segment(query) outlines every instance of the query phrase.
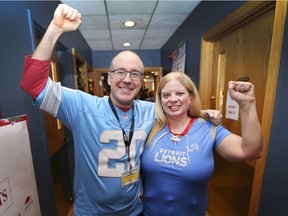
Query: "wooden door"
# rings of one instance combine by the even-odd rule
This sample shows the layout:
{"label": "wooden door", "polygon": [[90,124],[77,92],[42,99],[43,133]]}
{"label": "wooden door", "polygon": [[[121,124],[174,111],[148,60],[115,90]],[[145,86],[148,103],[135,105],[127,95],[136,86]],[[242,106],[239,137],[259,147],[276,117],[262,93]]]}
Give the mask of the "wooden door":
{"label": "wooden door", "polygon": [[234,133],[241,135],[240,126],[240,118],[238,121],[225,118],[227,91],[227,84],[229,80],[247,80],[253,83],[256,89],[257,109],[263,132],[264,144],[264,154],[262,158],[255,161],[250,161],[246,163],[236,163],[228,162],[215,155],[215,168],[214,173],[209,185],[209,197],[208,212],[213,216],[223,215],[236,216],[257,215],[263,175],[265,164],[270,133],[271,120],[274,106],[274,97],[276,89],[279,63],[287,4],[287,2],[264,2],[248,2],[229,17],[213,28],[203,36],[202,45],[200,84],[200,93],[204,108],[216,108],[222,110],[224,118],[222,124]]}
{"label": "wooden door", "polygon": [[89,93],[88,73],[88,66],[89,68],[87,61],[81,57],[81,55],[77,52],[75,48],[72,48],[73,63],[74,73],[73,75],[74,79],[74,83],[75,89],[78,89],[83,91],[84,92]]}
{"label": "wooden door", "polygon": [[[46,130],[48,145],[48,150],[50,158],[53,155],[62,148],[65,143],[65,130],[64,126],[61,121],[57,119],[51,115],[49,113],[45,112]],[[58,59],[57,53],[55,50],[53,53],[51,64],[50,74],[49,75],[53,81],[58,82],[60,82],[60,73]]]}

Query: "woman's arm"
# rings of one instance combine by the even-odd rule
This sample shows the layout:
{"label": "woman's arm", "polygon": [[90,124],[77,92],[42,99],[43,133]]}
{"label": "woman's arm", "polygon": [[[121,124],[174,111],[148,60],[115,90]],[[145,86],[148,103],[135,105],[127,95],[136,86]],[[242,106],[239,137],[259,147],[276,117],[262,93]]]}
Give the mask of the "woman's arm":
{"label": "woman's arm", "polygon": [[235,161],[245,161],[259,158],[262,154],[263,143],[262,138],[262,134],[260,122],[258,118],[256,107],[256,101],[254,89],[254,84],[247,82],[229,82],[229,91],[231,98],[235,100],[239,104],[239,108],[241,121],[241,133],[242,137],[232,134],[226,137],[217,148],[216,151],[224,158],[228,160]]}

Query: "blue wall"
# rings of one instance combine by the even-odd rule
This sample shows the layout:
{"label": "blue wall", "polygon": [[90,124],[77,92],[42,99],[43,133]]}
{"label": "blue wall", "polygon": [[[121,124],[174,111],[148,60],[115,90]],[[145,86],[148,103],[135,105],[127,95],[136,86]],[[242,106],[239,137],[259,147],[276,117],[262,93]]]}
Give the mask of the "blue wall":
{"label": "blue wall", "polygon": [[[32,17],[42,28],[46,29],[53,15],[53,13],[58,4],[58,1],[29,1],[31,2],[0,1],[0,26],[1,32],[0,49],[0,108],[2,112],[2,118],[7,118],[13,116],[24,114],[28,114],[29,124],[29,130],[32,153],[40,202],[42,215],[52,216],[57,215],[55,203],[53,183],[45,131],[45,122],[43,112],[33,107],[31,98],[23,92],[19,85],[21,79],[24,62],[24,56],[32,53],[32,49],[33,45],[29,25],[29,21],[27,11],[29,8]],[[61,43],[68,49],[75,47],[80,54],[92,65],[92,56],[91,51],[87,44],[83,39],[82,35],[78,31],[62,36]]]}
{"label": "blue wall", "polygon": [[288,88],[287,90],[288,76],[288,20],[286,15],[286,20],[284,37],[282,49],[281,63],[280,65],[276,98],[274,108],[274,112],[267,158],[266,162],[266,166],[262,190],[261,201],[259,211],[259,216],[282,215],[286,215],[287,213],[286,207],[288,200],[287,194],[288,192],[288,167],[287,169],[288,161],[288,156],[287,158],[288,148],[287,124],[288,116]]}
{"label": "blue wall", "polygon": [[168,56],[169,52],[173,52],[182,42],[186,42],[186,58],[185,73],[192,77],[197,86],[199,82],[200,62],[201,36],[207,31],[233,12],[246,2],[244,1],[231,1],[227,2],[219,1],[202,1],[198,6],[179,28],[161,49],[161,64],[163,68],[164,74],[171,71],[172,62],[168,60]]}
{"label": "blue wall", "polygon": [[[161,50],[132,50],[139,55],[142,60],[145,67],[157,67],[161,66],[160,51]],[[110,66],[111,61],[114,56],[120,52],[121,51],[94,51],[93,54],[93,67],[96,68],[109,68]]]}

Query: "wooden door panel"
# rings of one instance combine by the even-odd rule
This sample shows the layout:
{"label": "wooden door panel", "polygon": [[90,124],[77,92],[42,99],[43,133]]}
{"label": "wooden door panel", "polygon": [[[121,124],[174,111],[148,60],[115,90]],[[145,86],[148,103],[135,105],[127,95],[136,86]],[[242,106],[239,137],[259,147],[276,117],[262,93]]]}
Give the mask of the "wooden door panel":
{"label": "wooden door panel", "polygon": [[[227,84],[229,80],[235,80],[249,77],[250,81],[255,85],[257,102],[257,109],[263,133],[263,155],[260,159],[246,163],[232,163],[225,161],[218,157],[215,158],[215,172],[209,185],[209,203],[208,210],[211,216],[226,215],[247,215],[252,216],[257,215],[260,198],[266,158],[271,128],[278,74],[282,45],[287,8],[287,2],[279,1],[249,1],[203,35],[201,46],[201,59],[200,70],[199,91],[202,102],[203,108],[209,108],[212,96],[217,100],[215,106],[219,107],[219,102],[221,98],[219,92],[223,90],[223,114],[225,115],[225,106],[227,90]],[[224,118],[223,123],[232,132],[240,134],[240,121],[237,121]],[[221,79],[224,79],[222,89],[218,86],[221,86]]]}
{"label": "wooden door panel", "polygon": [[[224,116],[223,123],[230,130],[234,133],[241,135],[240,125],[240,121],[231,120],[225,118],[226,109],[225,105],[227,97],[227,85],[230,80],[238,80],[244,77],[248,77],[250,82],[252,82],[255,86],[256,91],[257,109],[260,121],[262,116],[268,68],[269,58],[274,16],[274,10],[270,11],[222,38],[218,40],[214,55],[219,56],[225,53],[226,63],[224,77],[218,77],[217,81],[219,85],[220,80],[224,79],[223,100],[223,112]],[[219,61],[216,61],[213,67],[215,71],[219,71]],[[219,97],[215,103],[219,104]],[[217,91],[216,95],[220,93]]]}
{"label": "wooden door panel", "polygon": [[[201,43],[201,53],[199,91],[201,97],[203,108],[208,108],[210,103],[210,98],[217,95],[219,85],[218,72],[225,70],[225,83],[230,79],[237,79],[243,75],[249,75],[250,80],[256,85],[257,110],[261,123],[263,134],[263,154],[261,158],[256,160],[254,164],[248,163],[240,163],[241,167],[246,171],[236,168],[239,163],[235,164],[227,163],[218,158],[215,158],[215,173],[209,185],[209,205],[208,210],[211,216],[224,215],[245,215],[254,216],[258,214],[258,210],[264,173],[274,109],[274,105],[280,62],[285,23],[287,12],[287,1],[249,1],[203,35]],[[223,43],[221,39],[229,35],[234,33],[244,26],[244,28],[238,33],[237,40]],[[249,192],[247,196],[242,198],[243,192],[243,188],[239,190],[241,194],[237,193],[237,185],[242,186],[245,181],[245,186]],[[223,186],[225,191],[234,196],[223,196],[225,192],[219,195],[219,191]],[[274,20],[268,16],[257,19],[266,13],[274,14]],[[213,185],[219,186],[218,190],[210,190]],[[249,24],[254,22],[258,24],[256,30],[254,25]],[[239,175],[230,175],[236,170]],[[233,125],[230,125],[230,129],[237,131],[238,128],[233,129]],[[237,66],[229,62],[237,62]],[[243,44],[248,46],[243,50]],[[219,61],[221,54],[223,58]],[[234,50],[229,49],[234,46]],[[256,51],[261,53],[256,55]],[[234,189],[230,186],[234,184]],[[253,178],[251,186],[251,177]],[[227,121],[225,124],[229,125]]]}
{"label": "wooden door panel", "polygon": [[[248,77],[250,82],[254,83],[256,91],[257,109],[260,121],[262,116],[266,86],[270,51],[274,16],[274,10],[271,10],[256,19],[244,25],[216,41],[215,44],[214,54],[213,71],[217,71],[215,81],[216,83],[212,86],[217,90],[213,90],[216,96],[216,107],[222,107],[223,119],[222,124],[232,132],[236,134],[241,135],[240,115],[238,121],[225,118],[228,83],[231,80],[239,80]],[[209,186],[209,203],[208,210],[213,216],[222,215],[247,215],[249,208],[251,191],[253,183],[254,169],[255,161],[248,163],[234,163],[226,161],[218,157],[215,157],[215,171]],[[219,97],[222,93],[224,98]]]}
{"label": "wooden door panel", "polygon": [[[57,119],[51,115],[45,112],[46,130],[47,137],[48,143],[48,148],[49,156],[51,156],[57,152],[64,145],[65,141],[65,131],[64,126],[61,121]],[[50,75],[53,81],[58,82],[60,81],[60,73],[59,69],[57,52],[53,52],[52,60],[51,64]]]}

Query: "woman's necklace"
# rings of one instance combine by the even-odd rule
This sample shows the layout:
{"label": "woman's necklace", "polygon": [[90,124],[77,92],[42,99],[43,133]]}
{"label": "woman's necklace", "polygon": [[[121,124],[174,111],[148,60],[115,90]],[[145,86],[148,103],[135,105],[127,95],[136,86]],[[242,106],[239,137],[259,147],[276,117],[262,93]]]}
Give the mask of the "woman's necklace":
{"label": "woman's necklace", "polygon": [[168,124],[168,128],[172,137],[170,139],[175,142],[173,143],[176,144],[176,142],[182,141],[180,139],[180,137],[186,135],[191,127],[195,119],[196,118],[191,118],[186,127],[183,131],[183,132],[179,134],[175,133],[172,132],[170,126],[169,122]]}

